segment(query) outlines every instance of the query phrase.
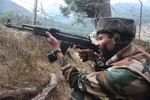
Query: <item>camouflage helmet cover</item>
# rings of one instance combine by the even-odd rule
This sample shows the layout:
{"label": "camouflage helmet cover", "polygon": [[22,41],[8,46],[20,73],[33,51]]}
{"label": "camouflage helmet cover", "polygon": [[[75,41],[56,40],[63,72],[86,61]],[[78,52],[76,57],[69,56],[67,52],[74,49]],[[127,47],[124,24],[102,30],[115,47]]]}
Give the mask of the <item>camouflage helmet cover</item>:
{"label": "camouflage helmet cover", "polygon": [[119,33],[121,35],[127,35],[133,37],[135,37],[136,31],[136,27],[134,22],[135,21],[131,19],[119,18],[102,18],[97,24],[97,30],[96,28],[97,34],[102,33]]}

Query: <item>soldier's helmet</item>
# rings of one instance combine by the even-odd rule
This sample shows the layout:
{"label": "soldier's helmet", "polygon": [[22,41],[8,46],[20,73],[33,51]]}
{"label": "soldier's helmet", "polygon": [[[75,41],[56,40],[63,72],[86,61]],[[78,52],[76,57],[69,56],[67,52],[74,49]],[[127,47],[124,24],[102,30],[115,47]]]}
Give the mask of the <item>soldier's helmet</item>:
{"label": "soldier's helmet", "polygon": [[134,22],[135,21],[131,19],[121,18],[115,18],[111,17],[113,18],[103,18],[100,20],[99,21],[97,24],[97,26],[96,30],[97,34],[102,33],[119,33],[121,37],[122,36],[128,36],[133,38],[134,36],[135,38],[136,30],[136,26]]}

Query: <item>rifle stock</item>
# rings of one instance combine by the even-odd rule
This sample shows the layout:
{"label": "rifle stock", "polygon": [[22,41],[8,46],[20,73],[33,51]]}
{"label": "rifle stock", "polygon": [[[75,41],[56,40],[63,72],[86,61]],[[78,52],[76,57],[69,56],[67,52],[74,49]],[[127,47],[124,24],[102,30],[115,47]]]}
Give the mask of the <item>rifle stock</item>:
{"label": "rifle stock", "polygon": [[[47,37],[46,32],[47,31],[51,33],[53,37],[54,36],[57,39],[63,42],[61,44],[61,48],[64,54],[65,52],[70,45],[76,45],[83,48],[87,48],[93,50],[93,51],[98,53],[98,47],[94,44],[92,42],[90,38],[82,37],[84,36],[73,35],[68,33],[62,32],[60,30],[53,28],[48,29],[48,28],[36,26],[34,25],[30,25],[24,24],[21,26],[12,25],[11,23],[11,19],[8,19],[7,22],[8,23],[4,25],[7,26],[9,28],[16,28],[20,30],[24,30],[31,31],[36,35],[38,35],[42,36]],[[54,55],[50,53],[48,56],[49,59],[51,63],[57,60],[57,58],[53,56]],[[83,58],[83,61],[85,61],[89,60],[87,58],[84,60]],[[64,47],[65,44],[65,48]],[[62,49],[63,47],[64,49]]]}

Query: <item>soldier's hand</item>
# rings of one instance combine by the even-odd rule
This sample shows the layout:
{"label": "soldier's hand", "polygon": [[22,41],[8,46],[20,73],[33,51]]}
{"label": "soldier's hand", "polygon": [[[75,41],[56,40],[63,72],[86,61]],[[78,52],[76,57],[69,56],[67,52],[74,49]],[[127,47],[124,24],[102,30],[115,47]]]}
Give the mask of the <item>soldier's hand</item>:
{"label": "soldier's hand", "polygon": [[54,51],[60,48],[60,45],[57,39],[50,34],[52,33],[46,32],[47,38],[48,43],[49,42],[52,47],[52,48]]}
{"label": "soldier's hand", "polygon": [[89,49],[78,49],[78,52],[81,59],[86,59],[94,61],[95,60],[99,58],[100,57],[99,54],[98,54],[93,51]]}

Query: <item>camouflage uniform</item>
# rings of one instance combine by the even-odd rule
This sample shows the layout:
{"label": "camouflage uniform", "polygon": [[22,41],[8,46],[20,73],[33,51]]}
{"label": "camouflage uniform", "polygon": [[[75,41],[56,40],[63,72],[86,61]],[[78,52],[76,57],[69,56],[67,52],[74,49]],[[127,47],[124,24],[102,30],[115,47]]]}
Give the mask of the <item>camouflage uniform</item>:
{"label": "camouflage uniform", "polygon": [[72,100],[100,100],[102,96],[103,97],[107,97],[111,99],[112,100],[122,99],[129,100],[150,100],[150,55],[140,49],[132,42],[131,43],[117,53],[106,62],[106,65],[113,66],[111,67],[110,67],[104,71],[90,73],[86,73],[80,72],[75,67],[68,64],[64,57],[58,59],[58,63],[59,63],[62,70],[65,78],[68,82],[69,83],[71,88],[74,88],[74,91],[72,93]]}

